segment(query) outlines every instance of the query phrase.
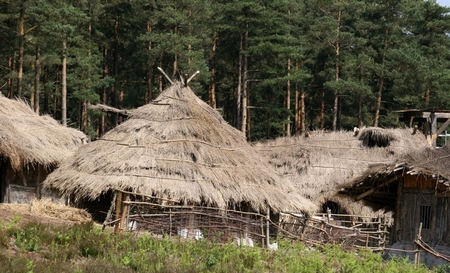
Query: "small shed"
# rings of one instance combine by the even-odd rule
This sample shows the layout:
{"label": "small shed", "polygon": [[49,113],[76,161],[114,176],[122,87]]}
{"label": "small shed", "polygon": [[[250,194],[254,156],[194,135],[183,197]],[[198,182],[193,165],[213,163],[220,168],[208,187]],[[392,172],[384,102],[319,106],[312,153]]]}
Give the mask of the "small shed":
{"label": "small shed", "polygon": [[311,202],[298,194],[291,183],[282,181],[264,159],[255,152],[242,133],[227,123],[217,111],[198,98],[189,87],[179,82],[175,82],[153,101],[148,104],[128,112],[129,118],[99,139],[84,146],[48,177],[44,183],[47,188],[53,188],[64,194],[71,194],[75,200],[98,200],[115,190],[128,191],[165,200],[175,201],[176,205],[191,205],[224,209],[231,208],[254,212],[270,210],[275,214],[285,209],[307,212],[315,211],[315,207]]}
{"label": "small shed", "polygon": [[394,232],[390,243],[405,242],[413,242],[417,237],[419,230],[420,223],[422,223],[421,237],[427,243],[433,246],[440,245],[449,246],[450,238],[450,216],[448,212],[450,192],[450,146],[446,146],[440,149],[425,148],[418,151],[414,151],[397,159],[389,164],[381,164],[370,166],[367,171],[347,184],[342,185],[341,192],[351,196],[357,200],[365,200],[395,212]]}
{"label": "small shed", "polygon": [[63,160],[71,155],[82,145],[86,143],[88,139],[86,135],[75,129],[65,127],[49,116],[40,116],[34,112],[26,102],[19,100],[12,100],[0,95],[0,202],[9,203],[28,203],[35,198],[39,198],[52,194],[42,190],[41,184],[48,174],[56,168]]}
{"label": "small shed", "polygon": [[313,131],[301,136],[285,137],[252,144],[258,151],[276,170],[279,176],[294,183],[298,192],[315,203],[323,213],[328,207],[333,214],[346,214],[371,216],[376,217],[385,212],[383,207],[368,206],[361,201],[355,201],[347,196],[339,193],[336,189],[338,185],[350,181],[363,173],[372,164],[384,164],[395,161],[397,157],[411,150],[429,146],[424,135],[419,132],[413,134],[412,129],[386,129],[375,127],[369,127],[361,130],[332,132],[326,131]]}

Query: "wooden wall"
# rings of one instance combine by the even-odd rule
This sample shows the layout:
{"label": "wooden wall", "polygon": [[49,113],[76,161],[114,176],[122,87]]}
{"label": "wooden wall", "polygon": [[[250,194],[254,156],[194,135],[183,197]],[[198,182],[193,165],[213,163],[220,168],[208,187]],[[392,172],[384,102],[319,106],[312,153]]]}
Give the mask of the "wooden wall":
{"label": "wooden wall", "polygon": [[397,206],[396,211],[399,212],[396,218],[396,227],[397,237],[395,241],[406,242],[412,242],[417,238],[420,223],[422,222],[421,236],[424,241],[433,246],[438,245],[446,245],[450,238],[449,198],[436,197],[435,192],[435,181],[431,178],[415,175],[405,175],[401,192],[397,194],[400,202],[397,202]]}
{"label": "wooden wall", "polygon": [[[42,197],[42,193],[41,185],[51,170],[48,170],[39,165],[29,164],[19,171],[14,170],[11,166],[8,161],[1,161],[0,166],[0,193],[1,195],[0,202],[9,203],[28,203],[35,198],[39,199]],[[45,192],[45,195],[54,195],[50,192]]]}

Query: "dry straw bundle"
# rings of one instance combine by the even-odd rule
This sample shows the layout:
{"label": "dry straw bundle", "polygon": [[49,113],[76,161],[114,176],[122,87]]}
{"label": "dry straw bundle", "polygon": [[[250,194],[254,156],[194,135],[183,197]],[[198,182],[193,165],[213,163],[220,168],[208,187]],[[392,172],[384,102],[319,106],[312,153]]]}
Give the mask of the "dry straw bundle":
{"label": "dry straw bundle", "polygon": [[27,204],[8,204],[10,203],[0,204],[1,208],[6,208],[12,210],[19,215],[28,215],[40,217],[47,217],[54,218],[60,220],[78,222],[89,222],[92,220],[90,214],[84,210],[66,206],[61,204],[54,203],[51,199],[39,199],[41,200],[34,199],[31,203]]}

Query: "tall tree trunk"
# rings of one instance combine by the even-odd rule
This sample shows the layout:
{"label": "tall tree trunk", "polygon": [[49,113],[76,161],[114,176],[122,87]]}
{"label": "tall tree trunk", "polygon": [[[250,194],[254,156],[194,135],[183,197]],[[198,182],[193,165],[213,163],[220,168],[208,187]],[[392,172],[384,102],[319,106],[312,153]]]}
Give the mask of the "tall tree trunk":
{"label": "tall tree trunk", "polygon": [[430,85],[430,81],[427,77],[426,82],[426,88],[424,96],[424,101],[425,107],[428,107],[429,106],[430,98],[430,92],[431,94]]}
{"label": "tall tree trunk", "polygon": [[24,8],[22,7],[20,11],[19,18],[18,32],[19,36],[19,49],[18,64],[17,85],[17,96],[20,97],[22,96],[22,89],[23,71],[23,67],[24,47]]}
{"label": "tall tree trunk", "polygon": [[61,108],[62,122],[63,126],[67,126],[67,59],[66,55],[67,51],[67,42],[68,41],[64,40],[63,41],[62,63],[61,88],[61,95],[62,93],[61,100]]}
{"label": "tall tree trunk", "polygon": [[[243,78],[242,99],[242,118],[241,131],[243,132],[246,137],[247,135],[247,117],[248,107],[247,109],[248,103],[248,57],[245,55],[243,59]],[[248,50],[248,32],[247,30],[244,34],[244,40],[243,38],[244,46],[244,50]]]}
{"label": "tall tree trunk", "polygon": [[36,45],[35,62],[35,70],[34,89],[34,111],[39,114],[40,108],[40,76],[41,72],[40,57],[40,47]]}
{"label": "tall tree trunk", "polygon": [[285,133],[287,137],[290,137],[291,135],[290,115],[291,105],[291,101],[290,103],[291,97],[291,87],[290,74],[291,60],[292,59],[288,58],[287,63],[287,77],[288,77],[286,89],[286,99],[285,97],[286,103],[286,108],[289,112],[289,115],[287,116],[287,120]]}
{"label": "tall tree trunk", "polygon": [[240,128],[241,126],[241,121],[242,101],[242,88],[243,68],[243,43],[244,35],[245,34],[241,33],[240,38],[239,49],[238,70],[238,79],[237,88],[236,109],[236,128]]}
{"label": "tall tree trunk", "polygon": [[305,103],[305,92],[303,88],[302,87],[300,98],[300,133],[302,133],[306,132],[306,120]]}
{"label": "tall tree trunk", "polygon": [[[160,72],[158,79],[159,92],[161,93],[163,90],[163,77]],[[159,67],[162,67],[163,63],[162,64],[163,54],[162,52],[160,55],[160,58]]]}
{"label": "tall tree trunk", "polygon": [[300,119],[299,96],[299,92],[298,87],[296,84],[295,91],[295,107],[294,111],[295,115],[294,121],[295,125],[295,130],[294,134],[296,135],[300,134]]}
{"label": "tall tree trunk", "polygon": [[86,132],[86,128],[88,127],[88,106],[89,102],[85,99],[82,102],[81,113],[81,117],[80,130],[84,132]]}
{"label": "tall tree trunk", "polygon": [[[153,60],[149,62],[147,70],[147,88],[144,99],[145,100],[145,104],[147,104],[153,99],[152,97],[153,77]],[[147,34],[150,35],[151,35],[152,31],[152,28],[150,20],[148,20],[147,23]],[[151,52],[152,48],[152,43],[150,40],[147,45],[147,48],[148,52]]]}
{"label": "tall tree trunk", "polygon": [[[251,112],[249,107],[247,107],[246,116],[247,114],[247,122],[246,120],[247,127],[246,132],[247,138],[250,142],[251,138]],[[246,104],[247,106],[251,105],[250,102],[250,90],[247,83],[246,94]]]}
{"label": "tall tree trunk", "polygon": [[[9,76],[7,81],[8,85],[8,91],[7,96],[8,98],[12,98],[13,96],[13,79],[10,77]],[[15,71],[15,65],[14,67],[15,60],[14,60],[15,58],[10,56],[9,58],[8,56],[8,67],[9,71]]]}
{"label": "tall tree trunk", "polygon": [[[87,132],[86,128],[87,128],[89,124],[88,109],[89,101],[85,98],[83,98],[81,108],[81,116],[80,114],[81,119],[80,126],[80,130],[84,132]],[[92,24],[89,20],[88,29],[89,40],[91,40],[92,32]],[[90,84],[91,80],[91,74],[89,70],[88,73],[87,77],[89,81],[89,82],[86,87],[87,88],[91,88]],[[91,60],[92,57],[92,53],[90,47],[88,50],[88,55]]]}
{"label": "tall tree trunk", "polygon": [[[174,79],[177,73],[178,67],[178,57],[177,53],[174,54],[173,67],[173,74],[172,72],[173,77]],[[175,24],[174,31],[174,35],[177,35],[178,33],[178,26],[179,25]]]}
{"label": "tall tree trunk", "polygon": [[363,100],[361,95],[359,95],[358,100],[358,128],[362,128],[363,124],[363,116],[362,118],[363,112],[362,113],[363,106]]}
{"label": "tall tree trunk", "polygon": [[211,50],[210,61],[210,65],[211,69],[210,73],[209,94],[209,104],[212,108],[216,108],[216,99],[215,78],[216,71],[215,66],[215,54],[217,47],[217,39],[218,41],[217,33],[214,33],[213,37],[213,41]]}
{"label": "tall tree trunk", "polygon": [[50,91],[47,84],[49,81],[48,69],[44,68],[43,82],[44,84],[44,98],[43,109],[43,113],[48,114],[50,113],[50,99],[49,95]]}
{"label": "tall tree trunk", "polygon": [[[108,50],[105,45],[103,49],[103,79],[108,79],[109,77],[108,55]],[[103,136],[106,131],[106,114],[101,114],[100,119],[99,126],[97,134],[98,137]],[[101,102],[106,105],[107,104],[108,96],[108,90],[106,86],[102,87],[102,92],[100,98],[101,98]]]}
{"label": "tall tree trunk", "polygon": [[320,129],[323,130],[324,130],[325,126],[325,110],[326,112],[325,105],[325,90],[326,89],[322,88],[321,95],[321,99],[320,116]]}
{"label": "tall tree trunk", "polygon": [[[119,80],[118,78],[119,48],[119,17],[117,14],[115,17],[114,33],[115,33],[114,47],[113,56],[113,63],[114,83],[111,92],[111,104],[112,106],[117,108],[117,92]],[[112,114],[111,117],[112,123],[114,127],[118,125],[117,115]]]}
{"label": "tall tree trunk", "polygon": [[[299,91],[299,86],[298,81],[295,85],[295,111],[294,109],[295,116],[294,120],[295,128],[295,135],[299,135],[301,132],[300,126],[301,128],[300,121],[300,110]],[[295,68],[296,72],[298,72],[299,64],[298,60],[296,60],[295,63]]]}
{"label": "tall tree trunk", "polygon": [[[119,99],[118,97],[119,101],[119,108],[121,108],[123,107],[124,95],[124,90],[126,81],[124,80],[122,80],[120,85],[119,94]],[[118,122],[121,123],[123,118],[122,116],[118,116],[117,119],[118,117]]]}
{"label": "tall tree trunk", "polygon": [[[337,26],[337,36],[335,48],[335,55],[336,59],[335,68],[335,82],[339,82],[340,72],[340,43],[339,39],[340,33],[341,21],[342,11],[340,10],[338,11]],[[340,113],[338,113],[339,95],[337,91],[335,89],[334,94],[333,114],[332,129],[334,131],[336,131],[337,127],[337,120],[339,114],[340,116]]]}
{"label": "tall tree trunk", "polygon": [[[382,92],[384,87],[385,73],[385,66],[386,54],[388,47],[388,38],[389,30],[387,26],[385,28],[385,35],[384,39],[383,50],[381,58],[381,73],[379,77],[378,91],[377,94],[376,106],[373,124],[374,127],[378,127],[379,119],[379,115],[381,107],[382,96]],[[389,15],[389,11],[387,11],[388,13],[388,18],[390,17]]]}

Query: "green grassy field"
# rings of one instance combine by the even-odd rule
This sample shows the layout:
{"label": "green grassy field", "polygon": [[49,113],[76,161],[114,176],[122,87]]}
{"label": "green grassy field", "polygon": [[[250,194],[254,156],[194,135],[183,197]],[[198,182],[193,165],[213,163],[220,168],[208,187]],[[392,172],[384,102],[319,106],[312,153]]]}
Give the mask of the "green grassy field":
{"label": "green grassy field", "polygon": [[149,235],[135,235],[128,233],[117,235],[110,232],[102,232],[100,228],[92,224],[64,225],[53,225],[32,222],[20,225],[20,215],[0,222],[0,272],[58,272],[97,272],[102,273],[125,272],[309,272],[313,273],[322,272],[446,272],[443,267],[430,270],[423,266],[417,267],[405,260],[396,259],[384,262],[380,255],[366,250],[354,251],[347,251],[332,245],[317,247],[312,249],[299,242],[280,240],[278,251],[272,251],[261,248],[237,247],[232,243],[224,244],[203,240],[182,242],[177,239],[159,239]]}

